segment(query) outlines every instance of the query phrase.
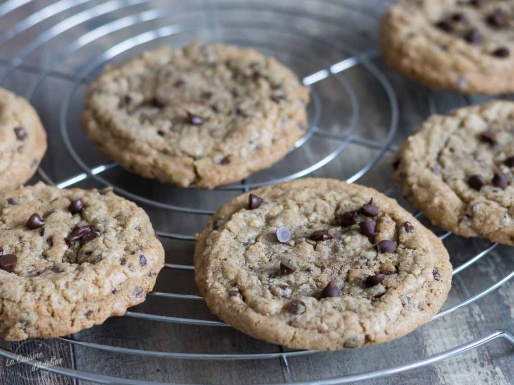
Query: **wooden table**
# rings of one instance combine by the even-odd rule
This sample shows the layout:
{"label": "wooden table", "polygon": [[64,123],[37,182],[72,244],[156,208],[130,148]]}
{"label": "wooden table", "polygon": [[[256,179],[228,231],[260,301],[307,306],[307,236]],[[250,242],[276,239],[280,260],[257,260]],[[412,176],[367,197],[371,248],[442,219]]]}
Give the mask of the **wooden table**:
{"label": "wooden table", "polygon": [[[386,191],[412,210],[391,186],[391,170],[387,162],[397,145],[429,115],[472,103],[484,103],[484,98],[466,98],[453,92],[432,92],[387,69],[377,52],[377,21],[391,1],[370,0],[232,1],[56,0],[0,1],[0,78],[5,87],[30,97],[48,130],[50,147],[42,165],[43,173],[36,178],[87,188],[113,184],[119,192],[137,201],[148,212],[166,248],[167,263],[190,267],[194,245],[190,237],[202,228],[210,212],[245,188],[241,185],[218,191],[182,190],[128,174],[97,153],[85,139],[79,121],[85,87],[106,61],[119,62],[147,48],[162,44],[179,46],[194,40],[217,40],[253,46],[291,66],[312,88],[313,100],[309,106],[311,124],[310,139],[272,169],[257,174],[244,181],[249,186],[297,174],[314,165],[311,175],[348,179]],[[88,373],[169,383],[250,384],[314,381],[394,367],[425,358],[466,343],[499,329],[514,332],[514,285],[512,279],[488,295],[426,325],[398,341],[360,350],[265,359],[228,360],[146,357],[101,350],[63,340],[44,340],[44,353],[62,360],[61,366]],[[197,295],[192,269],[165,268],[160,275],[155,292],[177,294],[173,299],[154,295],[132,312],[163,316],[166,322],[129,317],[110,319],[106,323],[72,336],[76,340],[130,349],[180,353],[239,354],[281,353],[283,348],[257,341],[227,327],[181,324],[180,318],[215,321],[202,301],[182,295]],[[392,377],[366,380],[362,384],[484,384],[497,385],[514,383],[514,350],[505,340],[497,339],[454,358]],[[474,239],[465,239],[451,235],[444,240],[456,268],[486,250],[482,259],[456,274],[446,309],[481,293],[514,271],[513,249]],[[20,365],[8,366],[6,358],[0,358],[0,383],[10,385],[33,384],[83,384],[87,382],[51,374],[30,380]],[[14,352],[21,344],[0,342],[0,348]],[[82,173],[93,168],[105,182]],[[94,169],[100,165],[108,165],[109,170]],[[431,227],[440,236],[444,231]]]}

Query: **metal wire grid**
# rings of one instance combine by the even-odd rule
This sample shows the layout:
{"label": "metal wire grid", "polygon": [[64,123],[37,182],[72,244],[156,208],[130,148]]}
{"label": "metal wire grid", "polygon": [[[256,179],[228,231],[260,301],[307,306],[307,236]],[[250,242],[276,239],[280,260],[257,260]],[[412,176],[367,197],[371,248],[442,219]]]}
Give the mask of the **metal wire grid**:
{"label": "metal wire grid", "polygon": [[[72,93],[62,98],[59,129],[70,156],[84,171],[61,182],[54,182],[43,169],[38,169],[42,179],[61,188],[69,187],[87,179],[93,179],[104,185],[113,185],[101,174],[118,166],[114,163],[102,164],[92,167],[78,154],[69,136],[67,118],[70,102],[83,84],[91,80],[92,74],[110,60],[127,51],[152,41],[195,30],[199,26],[194,23],[173,24],[140,33],[118,43],[94,58],[73,75],[56,70],[58,64],[88,45],[114,32],[129,28],[139,23],[165,18],[173,13],[177,14],[177,7],[152,8],[142,11],[137,10],[89,31],[54,54],[51,63],[43,67],[30,65],[25,61],[32,53],[76,27],[118,10],[146,4],[150,0],[112,0],[97,4],[92,0],[59,0],[39,9],[0,34],[0,47],[6,45],[19,34],[36,26],[55,15],[85,4],[85,9],[56,24],[27,44],[10,60],[0,62],[0,66],[6,70],[0,80],[3,84],[16,69],[37,75],[37,81],[30,85],[25,95],[30,100],[46,77],[56,77],[73,83]],[[267,184],[277,183],[306,176],[328,164],[339,156],[350,143],[366,147],[377,151],[370,161],[345,179],[350,182],[357,181],[376,165],[386,154],[396,150],[391,144],[398,124],[398,105],[394,90],[388,80],[372,61],[378,55],[376,51],[356,52],[344,44],[316,36],[303,36],[347,54],[346,58],[328,66],[322,64],[318,70],[303,78],[304,85],[312,86],[325,79],[335,77],[350,100],[352,115],[349,129],[342,133],[334,133],[320,128],[321,106],[320,97],[312,87],[313,111],[309,133],[295,145],[295,152],[315,136],[337,141],[337,146],[317,162],[308,167],[283,176],[253,183],[244,182],[219,188],[228,191],[244,191]],[[357,136],[359,103],[351,86],[345,78],[336,76],[356,66],[362,66],[378,81],[386,95],[390,110],[390,121],[384,141],[365,139]],[[316,353],[312,351],[285,351],[281,347],[278,353],[232,354],[206,354],[156,351],[125,348],[83,341],[70,337],[59,338],[68,344],[122,354],[161,358],[195,360],[257,360],[281,358],[287,382],[292,382],[287,359],[291,357]],[[397,366],[369,372],[318,380],[316,384],[339,384],[388,376],[422,367],[463,353],[500,338],[504,339],[514,345],[514,337],[506,331],[496,330],[482,337],[435,355]],[[214,211],[160,202],[138,195],[118,186],[114,186],[117,193],[135,201],[155,207],[185,214],[206,216],[212,215]],[[56,366],[47,368],[51,372],[78,379],[107,384],[157,384],[152,382],[110,377]],[[162,322],[213,327],[229,327],[225,323],[217,321],[156,315],[129,311],[125,316]],[[200,9],[188,8],[179,12],[204,12],[209,30],[215,40],[219,40],[219,17],[225,9],[222,2],[203,1]],[[437,314],[432,320],[446,316],[474,302],[497,289],[514,277],[513,271],[480,292]],[[31,4],[33,0],[9,0],[0,5],[0,20],[4,20],[23,7]],[[472,258],[454,269],[454,275],[461,273],[496,248],[498,244],[492,244]],[[178,300],[203,301],[201,296],[174,293],[152,292],[149,296]],[[306,11],[284,9],[274,3],[268,6],[273,12],[304,17],[310,16]],[[175,240],[195,241],[193,235],[156,231],[159,237]],[[190,272],[194,267],[190,265],[166,264],[164,268]],[[301,28],[288,25],[288,33],[305,35]],[[0,356],[15,359],[16,355],[12,352],[0,348]],[[321,22],[335,24],[336,20],[317,15]],[[432,113],[436,112],[434,100],[430,99],[430,108]],[[447,232],[439,237],[443,240],[450,237],[451,233]],[[250,26],[233,24],[232,28],[247,28]],[[392,186],[384,192],[389,195],[395,192]],[[277,27],[260,23],[259,28]],[[27,361],[26,365],[36,365],[35,361]],[[251,8],[253,3],[246,3],[245,9]],[[297,384],[311,384],[314,382],[293,382]],[[422,214],[418,212],[414,215],[419,218]]]}

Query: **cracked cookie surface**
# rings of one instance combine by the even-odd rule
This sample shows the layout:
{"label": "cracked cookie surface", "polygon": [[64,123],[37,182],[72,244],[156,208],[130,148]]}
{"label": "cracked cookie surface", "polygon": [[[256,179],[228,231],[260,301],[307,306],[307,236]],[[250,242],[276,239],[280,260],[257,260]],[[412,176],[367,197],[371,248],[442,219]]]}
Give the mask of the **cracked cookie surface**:
{"label": "cracked cookie surface", "polygon": [[420,132],[412,136],[404,143],[396,156],[394,178],[402,193],[420,209],[432,223],[454,233],[468,237],[479,237],[510,245],[514,245],[514,103],[505,101],[496,101],[485,105],[463,108],[444,116],[436,115],[429,118],[422,126]]}
{"label": "cracked cookie surface", "polygon": [[37,170],[38,166],[46,151],[47,147],[46,133],[37,113],[31,105],[23,98],[14,94],[6,89],[0,88],[0,141],[1,145],[0,158],[0,188],[16,187],[23,184],[32,177]]}
{"label": "cracked cookie surface", "polygon": [[39,183],[33,186],[1,191],[0,199],[3,204],[0,218],[0,336],[7,340],[21,340],[29,338],[50,338],[70,334],[103,322],[110,316],[123,315],[128,307],[144,302],[146,294],[153,288],[157,274],[164,264],[164,251],[154,232],[148,217],[145,212],[134,204],[108,191],[72,189],[64,190]]}
{"label": "cracked cookie surface", "polygon": [[465,93],[499,94],[514,91],[514,1],[510,0],[401,0],[388,10],[381,24],[381,49],[384,59],[396,70],[432,88],[452,89]]}
{"label": "cracked cookie surface", "polygon": [[448,255],[440,240],[393,200],[372,189],[335,180],[312,178],[264,187],[238,197],[224,205],[212,218],[203,232],[198,236],[194,259],[196,283],[212,312],[236,328],[254,337],[293,348],[324,350],[355,348],[387,341],[403,336],[430,319],[443,304],[451,285],[451,268]]}
{"label": "cracked cookie surface", "polygon": [[238,181],[257,171],[268,167],[284,157],[294,145],[307,131],[306,105],[309,98],[307,88],[302,85],[291,71],[272,58],[267,57],[254,50],[219,44],[207,45],[194,44],[175,51],[165,47],[148,52],[119,66],[109,67],[89,89],[82,121],[89,138],[101,152],[109,156],[125,168],[139,175],[186,187],[194,183],[201,188],[210,188]]}

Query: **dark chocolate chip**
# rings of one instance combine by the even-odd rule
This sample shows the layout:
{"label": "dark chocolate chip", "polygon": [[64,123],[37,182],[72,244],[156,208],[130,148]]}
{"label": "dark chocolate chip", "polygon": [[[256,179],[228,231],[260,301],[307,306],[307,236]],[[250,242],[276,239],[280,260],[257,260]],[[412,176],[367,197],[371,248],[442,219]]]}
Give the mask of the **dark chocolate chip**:
{"label": "dark chocolate chip", "polygon": [[165,131],[161,130],[158,130],[157,133],[159,136],[164,137],[165,135]]}
{"label": "dark chocolate chip", "polygon": [[331,280],[323,290],[321,294],[321,298],[333,297],[337,297],[341,295],[341,291],[339,287],[332,281]]}
{"label": "dark chocolate chip", "polygon": [[468,180],[468,182],[469,186],[478,191],[480,191],[480,190],[486,183],[485,179],[482,176],[478,175],[472,175]]}
{"label": "dark chocolate chip", "polygon": [[460,13],[456,13],[451,16],[451,20],[455,22],[462,22],[467,21],[467,20],[466,16],[462,13],[458,12]]}
{"label": "dark chocolate chip", "polygon": [[377,234],[376,227],[376,221],[375,221],[369,220],[371,221],[364,221],[359,223],[359,226],[362,233],[363,234],[369,237],[373,237]]}
{"label": "dark chocolate chip", "polygon": [[506,176],[499,172],[495,172],[493,177],[492,180],[492,184],[496,187],[500,187],[498,188],[504,189],[507,187],[508,183]]}
{"label": "dark chocolate chip", "polygon": [[167,104],[165,100],[157,96],[150,100],[151,105],[152,105],[157,108],[161,108],[165,106]]}
{"label": "dark chocolate chip", "polygon": [[187,120],[189,124],[194,125],[201,125],[204,123],[204,119],[201,117],[197,115],[190,112],[187,112]]}
{"label": "dark chocolate chip", "polygon": [[292,235],[290,230],[287,227],[281,226],[277,228],[276,233],[277,240],[282,243],[288,242],[291,238]]}
{"label": "dark chocolate chip", "polygon": [[24,141],[27,137],[28,135],[26,131],[23,127],[19,126],[18,126],[14,128],[14,132],[17,139],[17,140],[22,141]]}
{"label": "dark chocolate chip", "polygon": [[366,287],[370,287],[375,286],[383,282],[385,278],[385,274],[380,273],[372,276],[369,276],[364,280],[364,284]]}
{"label": "dark chocolate chip", "polygon": [[90,233],[93,232],[93,226],[88,225],[90,226],[76,226],[65,240],[67,244],[70,244],[75,241],[80,240],[85,236]]}
{"label": "dark chocolate chip", "polygon": [[405,231],[405,232],[410,233],[414,230],[414,228],[411,224],[410,222],[404,222],[402,225],[402,226]]}
{"label": "dark chocolate chip", "polygon": [[230,156],[226,156],[220,160],[218,164],[222,165],[226,165],[231,163]]}
{"label": "dark chocolate chip", "polygon": [[506,19],[504,14],[500,11],[496,11],[487,16],[486,20],[487,24],[494,28],[502,28],[506,26]]}
{"label": "dark chocolate chip", "polygon": [[68,207],[68,210],[73,214],[81,213],[84,209],[84,205],[82,200],[81,199],[77,199],[73,201],[72,201]]}
{"label": "dark chocolate chip", "polygon": [[382,293],[375,294],[373,298],[375,299],[379,299],[380,298],[386,294],[386,292],[382,292]]}
{"label": "dark chocolate chip", "polygon": [[123,266],[125,266],[127,261],[125,260],[127,259],[123,258],[120,260],[120,265]]}
{"label": "dark chocolate chip", "polygon": [[[9,198],[5,201],[10,205],[18,205],[19,203],[18,201],[12,198]],[[513,158],[514,160],[514,157]]]}
{"label": "dark chocolate chip", "polygon": [[383,253],[391,253],[397,250],[397,245],[396,241],[386,240],[382,240],[376,245],[377,249],[378,252]]}
{"label": "dark chocolate chip", "polygon": [[505,58],[509,56],[510,55],[510,51],[508,48],[504,47],[501,47],[492,52],[492,55],[499,58]]}
{"label": "dark chocolate chip", "polygon": [[377,205],[376,207],[373,201],[373,198],[371,198],[371,199],[368,203],[363,205],[361,209],[360,208],[361,213],[367,216],[377,216],[379,212]]}
{"label": "dark chocolate chip", "polygon": [[483,131],[480,135],[481,140],[487,143],[494,145],[498,143],[497,137],[495,133],[489,130]]}
{"label": "dark chocolate chip", "polygon": [[439,281],[441,278],[441,276],[437,268],[434,268],[432,273],[435,280]]}
{"label": "dark chocolate chip", "polygon": [[11,271],[15,266],[17,262],[17,256],[13,254],[8,254],[0,256],[0,269],[8,271]]}
{"label": "dark chocolate chip", "polygon": [[146,266],[148,262],[147,261],[147,257],[146,259],[145,255],[141,254],[139,256],[139,264],[141,267]]}
{"label": "dark chocolate chip", "polygon": [[337,216],[336,220],[338,224],[344,227],[350,226],[355,224],[357,223],[357,219],[358,213],[355,211],[349,211]]}
{"label": "dark chocolate chip", "polygon": [[263,200],[263,199],[253,194],[249,194],[249,197],[248,208],[251,210],[257,209],[262,204]]}
{"label": "dark chocolate chip", "polygon": [[505,165],[512,168],[514,167],[514,156],[510,156],[512,157],[508,157],[504,162]]}
{"label": "dark chocolate chip", "polygon": [[26,227],[30,229],[37,229],[42,227],[45,225],[45,221],[42,219],[38,213],[35,213],[30,216],[26,223]]}
{"label": "dark chocolate chip", "polygon": [[465,35],[465,39],[468,43],[473,44],[478,44],[481,42],[482,38],[480,32],[477,28],[473,28]]}
{"label": "dark chocolate chip", "polygon": [[304,314],[306,310],[306,306],[304,302],[299,300],[291,300],[286,306],[286,311],[290,313],[295,315],[299,315]]}
{"label": "dark chocolate chip", "polygon": [[285,262],[281,262],[280,265],[280,274],[283,275],[289,275],[294,273],[295,271],[296,273],[296,268],[293,266]]}
{"label": "dark chocolate chip", "polygon": [[436,27],[441,30],[445,32],[450,33],[454,31],[454,29],[453,25],[449,22],[445,20],[443,20],[436,23]]}
{"label": "dark chocolate chip", "polygon": [[331,239],[334,237],[325,230],[316,230],[318,231],[314,231],[310,236],[310,239],[316,241],[323,241]]}
{"label": "dark chocolate chip", "polygon": [[228,293],[229,297],[236,297],[241,300],[243,300],[243,296],[239,289],[235,288],[236,289],[230,289]]}
{"label": "dark chocolate chip", "polygon": [[99,232],[96,228],[95,226],[91,226],[91,231],[83,236],[81,239],[81,245],[84,245],[89,242],[98,237],[99,237],[100,233]]}

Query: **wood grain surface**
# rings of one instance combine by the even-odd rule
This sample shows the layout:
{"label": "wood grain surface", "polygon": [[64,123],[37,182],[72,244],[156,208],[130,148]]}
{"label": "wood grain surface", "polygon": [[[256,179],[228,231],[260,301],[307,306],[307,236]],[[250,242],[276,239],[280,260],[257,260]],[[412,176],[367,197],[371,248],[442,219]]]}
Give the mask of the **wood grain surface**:
{"label": "wood grain surface", "polygon": [[[348,67],[345,71],[314,83],[312,87],[313,100],[309,106],[310,123],[319,131],[275,167],[249,177],[245,183],[264,183],[293,174],[336,154],[332,162],[312,172],[313,177],[354,178],[360,183],[385,191],[392,186],[389,159],[395,148],[431,114],[474,103],[484,103],[484,98],[466,98],[453,92],[432,92],[389,70],[377,54],[377,23],[391,0],[216,0],[138,0],[33,0],[0,18],[0,79],[5,87],[24,95],[34,90],[30,96],[48,131],[50,147],[42,165],[44,172],[55,182],[62,182],[85,171],[71,156],[77,156],[88,169],[111,162],[96,152],[81,130],[79,120],[86,84],[98,74],[106,60],[115,63],[160,44],[179,46],[195,40],[222,41],[254,47],[277,57],[303,78],[340,62]],[[143,357],[102,351],[57,340],[45,340],[48,355],[62,359],[62,366],[90,373],[157,382],[188,384],[258,384],[312,381],[372,371],[402,365],[455,347],[498,329],[514,332],[514,284],[511,280],[493,293],[394,342],[360,350],[261,360],[197,360]],[[179,353],[242,354],[280,352],[282,348],[252,339],[230,328],[178,324],[121,317],[71,336],[76,339],[117,347]],[[162,205],[171,205],[212,211],[242,190],[201,191],[180,189],[145,180],[115,167],[100,174],[105,182],[89,177],[75,185],[86,188],[113,184],[122,194],[126,192],[149,213],[156,230],[187,235],[200,231],[209,216],[169,210]],[[497,340],[443,362],[391,377],[360,382],[369,385],[417,384],[438,385],[514,384],[514,349],[506,341]],[[514,271],[513,248],[500,246],[456,276],[446,307],[452,306],[480,292]],[[215,320],[202,301],[149,297],[145,303],[130,311],[194,319]],[[19,366],[8,366],[5,358],[0,358],[0,383],[11,385],[80,385],[89,383],[52,374],[28,381]],[[197,294],[192,271],[164,269],[159,277],[155,291],[168,293]],[[455,268],[490,246],[487,241],[450,236],[444,240]],[[162,238],[168,263],[191,265],[194,242]],[[10,351],[23,348],[20,344],[0,341],[0,348]],[[412,209],[394,190],[391,195],[407,208]],[[439,235],[445,233],[422,218],[423,222]],[[13,0],[0,2],[0,7],[15,4]],[[394,135],[390,145],[383,153],[389,135]]]}

